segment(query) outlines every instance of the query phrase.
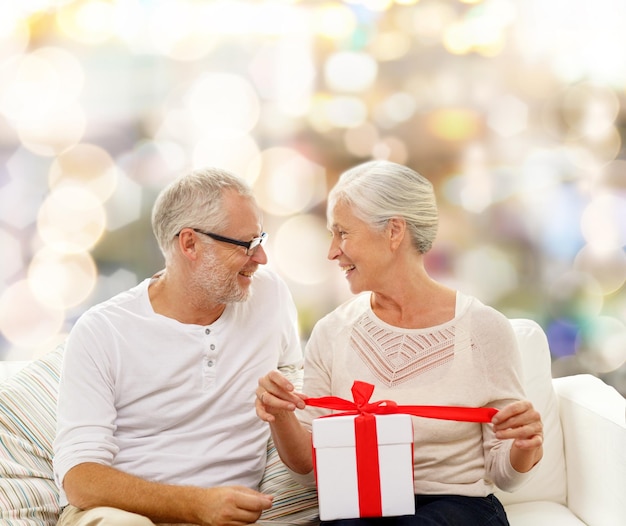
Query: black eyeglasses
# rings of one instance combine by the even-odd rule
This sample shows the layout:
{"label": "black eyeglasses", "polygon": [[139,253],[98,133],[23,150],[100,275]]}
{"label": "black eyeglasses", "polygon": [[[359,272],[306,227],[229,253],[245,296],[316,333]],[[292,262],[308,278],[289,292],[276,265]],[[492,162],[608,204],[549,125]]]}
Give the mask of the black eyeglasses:
{"label": "black eyeglasses", "polygon": [[253,238],[251,241],[246,242],[204,231],[196,228],[192,228],[193,231],[207,236],[215,240],[243,247],[246,249],[246,255],[253,256],[259,246],[263,245],[267,238],[268,234],[264,232],[258,237]]}

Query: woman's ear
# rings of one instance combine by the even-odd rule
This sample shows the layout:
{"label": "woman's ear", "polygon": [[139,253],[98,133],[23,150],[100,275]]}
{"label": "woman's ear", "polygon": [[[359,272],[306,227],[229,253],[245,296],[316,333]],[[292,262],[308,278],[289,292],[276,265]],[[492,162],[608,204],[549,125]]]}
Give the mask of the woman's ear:
{"label": "woman's ear", "polygon": [[391,248],[394,250],[398,248],[402,242],[406,234],[406,222],[403,218],[397,217],[392,217],[388,222],[388,228],[390,243]]}

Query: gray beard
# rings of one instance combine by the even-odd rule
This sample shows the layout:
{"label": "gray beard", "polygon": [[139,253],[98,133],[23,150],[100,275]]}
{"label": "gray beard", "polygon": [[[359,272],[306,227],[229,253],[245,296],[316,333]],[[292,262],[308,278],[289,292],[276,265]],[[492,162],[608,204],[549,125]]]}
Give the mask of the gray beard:
{"label": "gray beard", "polygon": [[199,272],[190,287],[192,294],[192,301],[197,308],[201,309],[214,306],[216,304],[226,304],[246,301],[250,295],[250,288],[245,289],[240,286],[237,281],[237,277],[220,265],[215,255],[211,254],[206,257]]}

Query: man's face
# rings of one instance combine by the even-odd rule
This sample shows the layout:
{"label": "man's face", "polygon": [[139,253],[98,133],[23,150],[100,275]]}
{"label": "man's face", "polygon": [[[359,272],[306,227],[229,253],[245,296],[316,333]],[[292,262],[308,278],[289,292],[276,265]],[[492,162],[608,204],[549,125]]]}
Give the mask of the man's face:
{"label": "man's face", "polygon": [[[267,256],[263,247],[259,245],[251,255],[246,255],[246,248],[229,243],[212,239],[197,232],[198,237],[205,237],[200,248],[201,252],[198,264],[195,268],[191,287],[199,293],[193,295],[198,298],[205,298],[212,303],[227,303],[245,301],[249,295],[254,272],[262,265],[267,263]],[[254,202],[234,192],[228,192],[224,199],[229,218],[229,225],[224,232],[213,232],[219,235],[238,240],[247,242],[260,235],[262,231],[259,210]]]}

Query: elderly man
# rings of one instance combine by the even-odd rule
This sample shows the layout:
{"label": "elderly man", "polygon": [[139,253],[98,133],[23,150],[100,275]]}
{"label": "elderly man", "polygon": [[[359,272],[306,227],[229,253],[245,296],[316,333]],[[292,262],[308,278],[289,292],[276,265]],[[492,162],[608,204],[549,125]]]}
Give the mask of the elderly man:
{"label": "elderly man", "polygon": [[189,523],[205,525],[234,525],[255,523],[262,511],[271,507],[272,497],[256,491],[264,470],[268,428],[255,416],[254,399],[257,379],[271,369],[287,370],[301,366],[302,355],[299,341],[296,309],[285,283],[267,269],[261,213],[247,183],[224,170],[198,170],[174,181],[161,192],[154,206],[152,220],[154,233],[165,259],[165,269],[131,289],[89,309],[75,324],[67,341],[58,404],[58,426],[55,444],[55,473],[64,507],[59,526],[97,524],[150,525],[154,523]]}

